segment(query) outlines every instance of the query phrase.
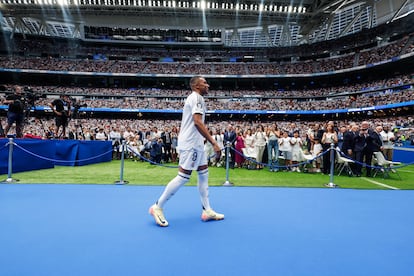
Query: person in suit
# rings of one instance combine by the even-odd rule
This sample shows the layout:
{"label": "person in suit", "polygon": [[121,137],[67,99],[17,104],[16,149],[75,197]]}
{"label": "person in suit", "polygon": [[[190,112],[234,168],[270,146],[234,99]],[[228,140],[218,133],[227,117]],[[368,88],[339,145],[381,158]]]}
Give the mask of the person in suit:
{"label": "person in suit", "polygon": [[[368,134],[366,138],[366,146],[364,152],[366,167],[366,173],[367,177],[371,177],[371,165],[374,151],[375,152],[381,151],[382,147],[382,142],[381,138],[380,133],[382,130],[382,126],[378,126],[374,129],[369,127],[369,123],[368,125]],[[377,127],[381,131],[379,132],[377,131]]]}
{"label": "person in suit", "polygon": [[[359,135],[359,127],[356,123],[352,123],[348,126],[348,130],[344,133],[342,146],[340,149],[342,153],[343,154],[347,157],[355,160],[354,148],[355,144],[354,146],[355,141],[354,140],[357,135]],[[356,175],[356,172],[355,163],[351,163],[350,166],[352,173]]]}
{"label": "person in suit", "polygon": [[377,125],[374,129],[371,130],[367,140],[367,149],[368,149],[373,152],[377,152],[382,150],[383,144],[382,138],[380,133],[381,133],[383,129],[381,125]]}
{"label": "person in suit", "polygon": [[362,165],[364,162],[364,150],[366,146],[366,138],[368,135],[368,131],[369,123],[368,125],[364,122],[363,122],[358,132],[354,137],[354,148],[353,146],[354,159],[357,161],[355,165],[355,175],[357,176],[361,176],[362,174]]}
{"label": "person in suit", "polygon": [[353,158],[354,139],[356,135],[358,135],[359,130],[359,126],[355,123],[353,123],[348,126],[348,130],[344,133],[342,147],[340,147],[341,151],[350,158]]}
{"label": "person in suit", "polygon": [[235,152],[234,147],[235,149],[235,144],[237,136],[232,125],[230,124],[229,124],[224,134],[223,141],[224,139],[224,145],[226,149],[225,159],[227,163],[227,158],[229,158],[229,153],[226,151],[228,150],[227,143],[230,143],[230,154],[229,167],[233,169],[235,164]]}
{"label": "person in suit", "polygon": [[355,146],[354,148],[356,156],[356,160],[358,161],[356,165],[356,175],[361,177],[362,164],[365,163],[366,165],[366,176],[371,178],[371,167],[373,152],[379,151],[382,146],[380,135],[375,130],[370,127],[370,123],[367,121],[362,121],[359,134],[355,139]]}

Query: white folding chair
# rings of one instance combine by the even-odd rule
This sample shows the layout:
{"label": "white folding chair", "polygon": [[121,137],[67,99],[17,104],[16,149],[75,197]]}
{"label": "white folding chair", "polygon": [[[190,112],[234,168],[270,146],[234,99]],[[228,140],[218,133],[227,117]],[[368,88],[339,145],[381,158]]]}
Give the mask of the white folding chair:
{"label": "white folding chair", "polygon": [[309,171],[306,165],[309,164],[310,164],[313,169],[314,165],[313,167],[313,161],[314,157],[310,154],[305,154],[303,150],[300,150],[300,156],[301,162],[305,162],[307,163],[302,165],[302,170],[305,171]]}
{"label": "white folding chair", "polygon": [[243,166],[244,166],[248,169],[255,169],[256,167],[256,156],[252,156],[255,154],[252,152],[248,152],[250,151],[246,148],[242,148],[242,152],[245,157],[246,157]]}
{"label": "white folding chair", "polygon": [[339,172],[338,171],[338,176],[345,170],[348,176],[353,176],[353,172],[350,165],[351,164],[356,163],[352,159],[342,156],[339,149],[337,147],[336,154],[337,158],[336,161],[338,166],[337,168]]}
{"label": "white folding chair", "polygon": [[382,152],[374,152],[374,156],[373,160],[375,160],[374,163],[378,168],[375,169],[373,174],[374,178],[380,171],[383,175],[383,178],[389,177],[389,173],[391,172],[395,172],[401,180],[399,173],[392,167],[395,166],[401,165],[401,162],[397,162],[386,160]]}

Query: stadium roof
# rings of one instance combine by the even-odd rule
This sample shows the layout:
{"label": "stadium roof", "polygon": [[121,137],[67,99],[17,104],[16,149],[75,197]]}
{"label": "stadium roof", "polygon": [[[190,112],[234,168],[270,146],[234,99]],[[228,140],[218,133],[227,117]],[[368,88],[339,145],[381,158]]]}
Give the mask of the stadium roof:
{"label": "stadium roof", "polygon": [[336,38],[371,28],[384,23],[396,20],[414,11],[414,0],[263,0],[259,1],[247,0],[228,0],[224,1],[212,0],[0,0],[0,19],[2,29],[11,33],[19,33],[85,39],[85,27],[99,27],[127,29],[198,30],[220,30],[222,37],[219,42],[229,46],[288,46],[327,40]]}

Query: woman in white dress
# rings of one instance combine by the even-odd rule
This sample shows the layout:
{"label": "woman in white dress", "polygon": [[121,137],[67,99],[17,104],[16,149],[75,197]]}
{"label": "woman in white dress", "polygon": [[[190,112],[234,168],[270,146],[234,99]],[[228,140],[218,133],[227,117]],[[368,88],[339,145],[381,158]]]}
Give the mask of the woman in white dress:
{"label": "woman in white dress", "polygon": [[[332,123],[328,123],[326,127],[325,131],[323,134],[321,142],[323,147],[323,151],[329,149],[332,143],[337,145],[338,141],[338,137],[336,131],[334,130],[334,126]],[[330,170],[330,161],[331,163],[330,156],[330,151],[323,156],[323,173],[325,174],[329,174]]]}
{"label": "woman in white dress", "polygon": [[253,137],[254,137],[254,144],[257,155],[256,160],[258,163],[256,168],[259,169],[263,168],[262,162],[265,149],[267,141],[266,138],[266,134],[262,125],[257,126],[257,130]]}
{"label": "woman in white dress", "polygon": [[254,143],[254,141],[251,129],[247,129],[245,133],[245,138],[244,142],[247,154],[247,157],[254,158],[256,158],[257,155],[255,149],[253,141]]}

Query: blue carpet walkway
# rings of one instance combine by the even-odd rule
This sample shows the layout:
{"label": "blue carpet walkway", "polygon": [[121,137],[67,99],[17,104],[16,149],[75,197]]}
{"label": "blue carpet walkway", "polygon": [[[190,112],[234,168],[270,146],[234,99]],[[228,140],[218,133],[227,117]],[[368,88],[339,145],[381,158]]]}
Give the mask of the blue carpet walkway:
{"label": "blue carpet walkway", "polygon": [[0,184],[0,276],[20,275],[89,275],[302,275],[414,275],[412,260],[414,253],[414,191],[402,191],[327,189],[210,187],[211,206],[226,215],[225,220],[205,223],[200,220],[201,211],[197,187],[183,187],[166,205],[165,214],[170,223],[168,228],[158,228],[147,212],[148,208],[162,192],[163,187],[102,185],[44,185]]}

